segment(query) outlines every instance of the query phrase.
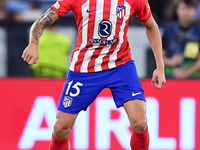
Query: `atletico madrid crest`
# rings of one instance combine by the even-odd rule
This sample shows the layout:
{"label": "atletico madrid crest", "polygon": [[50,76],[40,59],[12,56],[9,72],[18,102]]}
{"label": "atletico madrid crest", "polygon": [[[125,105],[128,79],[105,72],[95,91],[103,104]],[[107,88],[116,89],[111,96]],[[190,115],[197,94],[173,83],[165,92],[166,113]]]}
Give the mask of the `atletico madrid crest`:
{"label": "atletico madrid crest", "polygon": [[63,102],[64,107],[66,108],[71,106],[72,102],[73,99],[71,97],[67,96],[65,96]]}
{"label": "atletico madrid crest", "polygon": [[120,18],[124,17],[126,14],[126,7],[124,6],[117,6],[116,9],[116,15]]}

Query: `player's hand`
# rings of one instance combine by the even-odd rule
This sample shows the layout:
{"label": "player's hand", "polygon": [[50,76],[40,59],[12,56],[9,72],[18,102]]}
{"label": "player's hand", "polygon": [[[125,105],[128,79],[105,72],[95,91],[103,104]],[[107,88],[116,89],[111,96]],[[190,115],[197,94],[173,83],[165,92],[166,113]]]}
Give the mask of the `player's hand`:
{"label": "player's hand", "polygon": [[38,49],[38,45],[31,43],[30,43],[23,52],[22,56],[23,60],[27,62],[28,64],[33,65],[31,64],[36,64],[39,58]]}
{"label": "player's hand", "polygon": [[153,73],[153,75],[151,83],[155,85],[157,87],[155,88],[161,89],[164,85],[166,82],[164,71],[163,69],[159,70],[160,69],[156,69]]}

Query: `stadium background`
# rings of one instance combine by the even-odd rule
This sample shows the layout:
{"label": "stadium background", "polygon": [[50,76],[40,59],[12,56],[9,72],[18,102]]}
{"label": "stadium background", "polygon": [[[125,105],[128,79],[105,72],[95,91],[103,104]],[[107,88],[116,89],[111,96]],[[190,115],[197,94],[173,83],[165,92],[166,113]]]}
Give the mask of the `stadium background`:
{"label": "stadium background", "polygon": [[[0,114],[0,150],[18,150],[22,149],[29,150],[34,150],[47,149],[49,141],[51,137],[52,129],[55,119],[56,107],[65,79],[40,79],[32,77],[30,67],[21,59],[21,55],[28,42],[28,31],[32,22],[30,21],[17,21],[13,19],[9,20],[0,20]],[[200,101],[199,90],[200,80],[167,80],[167,83],[162,90],[158,90],[152,85],[150,80],[152,72],[155,66],[154,59],[147,40],[145,30],[134,16],[130,19],[130,26],[128,32],[128,36],[133,57],[136,63],[138,73],[145,91],[145,95],[147,100],[147,116],[151,138],[150,145],[151,150],[200,150],[200,129],[199,131],[200,123]],[[110,91],[107,89],[101,93],[93,104],[86,112],[82,112],[76,122],[70,138],[70,144],[71,150],[129,150],[130,127],[126,115],[122,109],[116,109],[112,99]],[[72,50],[75,43],[76,37],[76,23],[71,12],[58,21],[57,31],[71,37],[72,41]],[[12,17],[14,13],[29,11],[28,3],[32,1],[18,0],[8,0],[7,11]],[[54,0],[39,1],[41,4],[41,10],[45,10],[54,3]],[[157,20],[159,24],[161,33],[164,26],[162,16],[157,15]],[[164,5],[167,1],[159,1]]]}

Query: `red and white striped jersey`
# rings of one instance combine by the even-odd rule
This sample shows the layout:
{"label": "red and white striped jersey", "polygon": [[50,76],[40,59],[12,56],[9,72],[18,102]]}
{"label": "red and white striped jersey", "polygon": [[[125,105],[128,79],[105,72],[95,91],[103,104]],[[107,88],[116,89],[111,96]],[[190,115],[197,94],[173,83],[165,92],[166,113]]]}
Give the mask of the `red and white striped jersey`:
{"label": "red and white striped jersey", "polygon": [[134,12],[141,22],[147,21],[151,15],[151,12],[147,0],[58,0],[52,7],[58,15],[62,16],[68,13],[70,10],[73,11],[77,24],[78,28],[78,32],[77,41],[75,48],[71,56],[70,70],[77,72],[96,72],[108,69],[110,69],[123,64],[132,59],[129,44],[127,38],[127,33],[130,15],[131,16]]}

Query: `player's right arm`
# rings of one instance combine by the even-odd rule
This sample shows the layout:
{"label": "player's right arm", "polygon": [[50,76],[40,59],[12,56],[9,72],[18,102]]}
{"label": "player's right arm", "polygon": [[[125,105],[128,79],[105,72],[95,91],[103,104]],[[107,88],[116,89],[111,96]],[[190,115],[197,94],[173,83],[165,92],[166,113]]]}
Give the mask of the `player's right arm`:
{"label": "player's right arm", "polygon": [[40,18],[35,21],[31,27],[30,32],[30,42],[29,44],[23,52],[22,57],[27,63],[31,65],[37,63],[37,62],[39,58],[38,49],[39,43],[39,39],[41,36],[45,28],[49,27],[51,25],[57,20],[61,17],[51,8],[47,10]]}

